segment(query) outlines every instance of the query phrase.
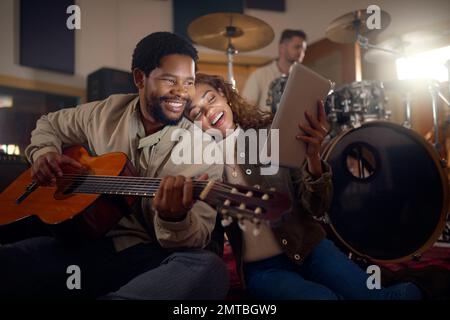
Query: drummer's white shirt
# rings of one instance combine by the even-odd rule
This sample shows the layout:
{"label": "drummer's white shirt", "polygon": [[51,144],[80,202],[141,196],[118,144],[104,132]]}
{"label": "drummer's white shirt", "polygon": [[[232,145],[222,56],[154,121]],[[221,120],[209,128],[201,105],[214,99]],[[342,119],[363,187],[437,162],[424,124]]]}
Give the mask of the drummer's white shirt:
{"label": "drummer's white shirt", "polygon": [[266,101],[268,97],[268,93],[270,85],[274,80],[282,76],[282,72],[278,68],[277,60],[275,60],[269,64],[254,71],[249,77],[246,82],[242,95],[249,103],[254,104],[259,106],[261,110],[270,111],[270,107],[266,105]]}

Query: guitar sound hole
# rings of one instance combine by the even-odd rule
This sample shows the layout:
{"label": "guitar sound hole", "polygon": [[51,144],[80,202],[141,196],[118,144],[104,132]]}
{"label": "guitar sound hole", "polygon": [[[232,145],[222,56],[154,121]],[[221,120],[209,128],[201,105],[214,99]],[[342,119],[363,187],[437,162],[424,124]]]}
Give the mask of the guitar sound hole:
{"label": "guitar sound hole", "polygon": [[72,184],[70,185],[68,186],[70,187],[65,188],[63,192],[63,195],[68,195],[73,193],[73,191],[77,188]]}
{"label": "guitar sound hole", "polygon": [[76,181],[70,180],[64,180],[63,182],[59,183],[58,184],[58,189],[63,191],[61,193],[64,195],[69,195],[75,192],[77,189],[78,188],[82,186],[85,179],[86,178],[81,178],[81,176],[77,176],[77,180]]}

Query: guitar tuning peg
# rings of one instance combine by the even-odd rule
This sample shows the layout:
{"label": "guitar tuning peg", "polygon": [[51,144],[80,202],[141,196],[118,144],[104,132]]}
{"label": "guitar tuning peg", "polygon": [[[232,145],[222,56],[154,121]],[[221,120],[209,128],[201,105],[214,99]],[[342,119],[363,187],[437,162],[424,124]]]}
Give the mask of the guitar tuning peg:
{"label": "guitar tuning peg", "polygon": [[275,192],[276,190],[276,188],[272,187],[270,188],[269,189],[269,190]]}
{"label": "guitar tuning peg", "polygon": [[229,226],[232,222],[233,221],[231,217],[224,217],[221,221],[222,226],[225,227]]}
{"label": "guitar tuning peg", "polygon": [[265,194],[262,196],[262,200],[268,200],[269,199],[269,195],[267,194]]}
{"label": "guitar tuning peg", "polygon": [[261,214],[262,213],[262,209],[259,207],[258,207],[254,210],[255,214]]}
{"label": "guitar tuning peg", "polygon": [[235,188],[232,188],[231,191],[232,194],[237,194],[238,192],[239,191]]}
{"label": "guitar tuning peg", "polygon": [[258,226],[254,228],[253,227],[252,233],[254,236],[258,236],[259,235],[261,231],[259,227]]}
{"label": "guitar tuning peg", "polygon": [[244,223],[244,219],[239,219],[238,224],[239,227],[242,231],[246,231],[247,228]]}
{"label": "guitar tuning peg", "polygon": [[241,203],[239,207],[239,209],[244,210],[246,209],[246,205],[243,203]]}
{"label": "guitar tuning peg", "polygon": [[261,188],[259,184],[255,184],[254,187],[254,188],[259,189]]}
{"label": "guitar tuning peg", "polygon": [[253,192],[252,191],[248,191],[246,194],[247,197],[252,197],[253,196]]}
{"label": "guitar tuning peg", "polygon": [[224,202],[224,206],[228,206],[226,207],[230,206],[231,202],[229,199],[226,199]]}
{"label": "guitar tuning peg", "polygon": [[254,225],[259,227],[261,220],[257,218],[253,218],[252,221]]}

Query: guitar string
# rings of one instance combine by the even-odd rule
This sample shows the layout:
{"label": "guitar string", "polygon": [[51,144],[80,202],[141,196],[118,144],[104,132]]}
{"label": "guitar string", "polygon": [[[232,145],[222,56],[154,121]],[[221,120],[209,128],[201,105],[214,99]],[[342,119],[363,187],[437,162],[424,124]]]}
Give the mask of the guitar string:
{"label": "guitar string", "polygon": [[[129,186],[117,184],[116,183],[110,184],[104,184],[99,187],[98,183],[83,179],[84,180],[79,180],[75,183],[72,183],[71,187],[73,187],[75,193],[79,192],[80,193],[104,193],[126,195],[143,195],[147,196],[149,194],[156,193],[159,187],[157,183],[148,179],[147,178],[147,182],[150,182],[150,185],[142,186]],[[228,192],[230,190],[219,187],[213,186],[209,194],[214,194],[221,195],[220,191]],[[203,186],[198,185],[194,185],[194,192],[200,194],[203,190],[203,188],[200,190],[197,189]],[[102,190],[102,188],[108,188],[115,187],[119,189],[119,190]],[[126,188],[128,191],[120,191],[120,187],[121,188]],[[202,184],[206,183],[200,180],[199,182]],[[70,182],[73,182],[73,180],[69,180],[65,179]],[[244,196],[241,192],[239,195]]]}
{"label": "guitar string", "polygon": [[[157,186],[159,187],[160,181],[163,179],[159,178],[139,178],[131,177],[101,176],[86,175],[82,176],[78,175],[66,175],[60,178],[56,178],[60,181],[65,182],[72,182],[72,186],[73,185],[79,186],[88,184],[95,184],[100,187],[124,187],[138,189],[147,188]],[[222,183],[214,180],[214,188],[219,189],[223,191],[228,191],[233,189],[234,187]],[[194,185],[201,186],[205,186],[210,182],[201,180],[194,180]],[[248,190],[251,191],[257,191],[262,193],[265,191],[259,190]],[[145,185],[139,185],[139,183],[145,183]],[[99,186],[100,181],[103,185]],[[131,182],[135,185],[130,186]]]}
{"label": "guitar string", "polygon": [[[63,182],[71,182],[68,184],[68,188],[84,188],[89,187],[103,189],[124,189],[132,191],[158,190],[160,183],[158,182],[145,181],[147,184],[135,184],[135,181],[128,181],[124,182],[116,181],[107,181],[101,180],[93,181],[90,179],[70,179],[58,178],[58,181]],[[224,187],[220,185],[213,185],[214,189],[225,191],[229,191],[231,188]],[[203,188],[207,185],[204,183],[199,181],[194,183],[194,189],[199,187]]]}
{"label": "guitar string", "polygon": [[[261,213],[256,213],[251,209],[247,207],[244,210],[235,205],[231,205],[225,206],[223,204],[223,200],[220,200],[221,196],[223,198],[223,194],[218,192],[215,190],[211,190],[207,197],[208,201],[211,205],[215,207],[219,207],[227,210],[227,213],[220,213],[223,215],[237,216],[240,215],[245,216],[249,216],[252,218],[264,218],[264,211]],[[98,193],[98,191],[94,189],[89,193]],[[259,204],[258,207],[264,210],[264,206]],[[216,202],[212,205],[211,202]],[[77,193],[76,191],[73,193]],[[84,191],[88,192],[87,190]]]}
{"label": "guitar string", "polygon": [[[106,176],[84,175],[66,174],[62,177],[56,179],[63,180],[68,180],[78,181],[83,180],[81,181],[94,180],[100,180],[103,182],[111,183],[128,182],[144,182],[152,184],[161,182],[162,178],[133,177]],[[218,181],[214,181],[214,184],[222,187],[228,189],[232,189],[232,187]],[[196,184],[203,184],[205,185],[209,183],[209,181],[197,180],[192,180]]]}
{"label": "guitar string", "polygon": [[[146,196],[149,194],[155,194],[159,187],[162,178],[156,178],[124,176],[100,176],[90,175],[66,174],[57,180],[64,182],[69,182],[75,193],[77,188],[81,192],[92,193],[100,193],[128,195],[133,195],[134,192],[137,195],[142,194]],[[235,187],[215,181],[211,191],[213,190],[227,192]],[[194,188],[205,186],[210,182],[208,181],[198,180],[194,180]],[[119,190],[101,190],[106,188],[115,188]],[[136,185],[136,182],[141,183],[145,183],[145,185]],[[127,191],[118,191],[123,188],[127,189]],[[131,187],[130,183],[135,183]],[[199,192],[199,190],[194,190],[194,192]],[[244,193],[239,193],[237,194],[244,195]],[[100,181],[102,185],[98,185]]]}
{"label": "guitar string", "polygon": [[[112,183],[115,182],[138,182],[157,183],[163,179],[161,178],[135,177],[133,176],[119,176],[97,175],[87,175],[69,174],[65,174],[62,178],[57,179],[64,179],[65,177],[69,178],[74,177],[73,181],[74,180],[82,180],[84,181],[92,179],[100,179],[104,181]],[[218,181],[214,181],[214,184],[222,187],[228,189],[233,189],[234,187],[224,183]],[[194,183],[199,184],[205,184],[205,185],[209,183],[209,181],[199,180],[193,180]],[[263,192],[258,189],[257,191]],[[246,188],[251,188],[250,186]]]}
{"label": "guitar string", "polygon": [[[114,176],[84,176],[74,175],[74,178],[56,178],[60,181],[72,182],[78,186],[83,185],[90,184],[94,184],[99,185],[98,182],[100,182],[106,187],[111,186],[117,187],[140,188],[138,189],[153,187],[159,187],[160,181],[155,181],[154,178],[147,178],[134,179],[133,177],[129,177],[128,179],[118,178]],[[219,189],[223,191],[228,191],[233,189],[235,187],[216,181],[215,180],[213,186],[215,189]],[[210,182],[201,180],[193,180],[195,187],[205,186]],[[270,191],[257,189],[258,190],[247,190],[250,191],[254,191],[262,193],[270,193]],[[146,183],[145,185],[136,184],[135,182]],[[159,180],[163,180],[159,178],[155,178],[155,179]],[[130,186],[130,183],[134,183],[134,185]]]}
{"label": "guitar string", "polygon": [[[71,182],[71,187],[74,187],[74,193],[90,193],[101,194],[105,192],[124,195],[134,195],[130,192],[136,193],[136,195],[143,194],[156,193],[163,178],[131,177],[105,176],[65,174],[62,178],[56,178],[60,181]],[[209,200],[220,201],[219,207],[222,203],[222,201],[218,199],[224,195],[219,191],[228,191],[234,188],[231,186],[215,181],[211,191],[208,193],[207,198],[215,197]],[[107,187],[126,188],[130,191],[126,192],[112,191],[108,192],[100,190],[102,186],[103,188]],[[205,186],[209,183],[208,181],[194,180],[194,188]],[[240,212],[240,214],[254,216],[253,212],[246,208]],[[146,185],[130,186],[123,183],[135,183],[136,181],[146,183]],[[196,192],[200,194],[203,189],[201,190],[194,190],[194,194]],[[228,210],[234,210],[231,206]],[[99,182],[103,183],[99,187]],[[75,190],[80,189],[78,192]]]}

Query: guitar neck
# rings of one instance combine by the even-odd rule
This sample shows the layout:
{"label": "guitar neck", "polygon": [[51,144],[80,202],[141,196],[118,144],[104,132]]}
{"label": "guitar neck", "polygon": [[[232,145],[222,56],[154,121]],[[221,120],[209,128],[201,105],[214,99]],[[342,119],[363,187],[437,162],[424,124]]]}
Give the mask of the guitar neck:
{"label": "guitar neck", "polygon": [[[253,187],[236,185],[215,181],[193,180],[193,195],[194,199],[199,199],[219,210],[222,215],[230,217],[254,219],[262,219],[276,220],[284,213],[288,211],[291,205],[290,198],[284,194],[269,190],[261,190],[258,186]],[[58,192],[67,195],[74,193],[85,194],[120,195],[125,196],[154,197],[163,179],[157,178],[122,176],[104,176],[72,174],[66,174],[62,177],[57,179]]]}

